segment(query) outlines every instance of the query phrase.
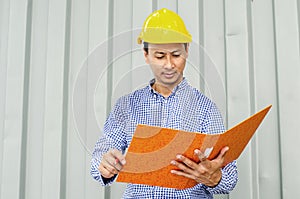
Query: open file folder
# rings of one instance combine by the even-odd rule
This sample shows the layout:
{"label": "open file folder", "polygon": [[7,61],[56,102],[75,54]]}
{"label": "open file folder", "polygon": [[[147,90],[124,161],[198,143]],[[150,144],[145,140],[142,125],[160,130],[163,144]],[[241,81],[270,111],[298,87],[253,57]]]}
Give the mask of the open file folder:
{"label": "open file folder", "polygon": [[172,174],[170,171],[178,168],[170,164],[171,160],[174,160],[177,154],[181,154],[195,161],[199,161],[194,154],[195,149],[199,149],[210,159],[214,159],[223,147],[228,146],[229,148],[225,156],[224,166],[229,163],[238,158],[272,106],[270,105],[222,134],[203,134],[195,132],[190,132],[166,128],[157,127],[145,125],[137,125],[133,138],[125,157],[126,163],[117,178],[117,182],[124,182],[138,184],[142,184],[180,189],[190,188],[198,184],[194,180]]}

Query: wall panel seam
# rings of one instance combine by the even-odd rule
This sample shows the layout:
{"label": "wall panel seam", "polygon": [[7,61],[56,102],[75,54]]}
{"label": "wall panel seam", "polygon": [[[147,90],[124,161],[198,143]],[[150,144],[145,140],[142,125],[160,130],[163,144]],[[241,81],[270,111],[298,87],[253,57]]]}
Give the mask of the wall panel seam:
{"label": "wall panel seam", "polygon": [[228,118],[228,88],[227,90],[228,84],[228,74],[227,67],[228,63],[227,56],[227,40],[226,33],[227,35],[226,20],[226,0],[224,0],[222,1],[223,7],[223,18],[224,30],[223,29],[224,36],[223,34],[224,42],[224,77],[226,100],[226,106],[225,114],[226,116],[225,127],[227,130],[229,121]]}
{"label": "wall panel seam", "polygon": [[66,199],[66,183],[67,163],[67,149],[68,139],[67,141],[68,135],[68,116],[69,86],[69,79],[70,57],[70,38],[71,32],[70,34],[71,26],[71,7],[72,5],[71,0],[66,0],[66,9],[65,28],[64,59],[64,70],[63,85],[63,89],[62,120],[62,127],[61,152],[61,166],[60,173],[61,171],[60,178],[60,199]]}
{"label": "wall panel seam", "polygon": [[32,25],[32,10],[33,4],[32,0],[28,0],[27,3],[27,8],[26,25],[25,40],[26,38],[25,45],[25,50],[24,71],[24,75],[23,82],[24,80],[23,89],[23,100],[22,121],[22,129],[21,150],[20,171],[19,197],[20,199],[24,199],[25,198],[26,186],[26,171],[27,163],[26,165],[27,157],[27,149],[28,127],[28,117],[29,95],[29,87],[30,75],[31,53],[31,47]]}
{"label": "wall panel seam", "polygon": [[[247,30],[248,36],[247,34],[248,42],[248,57],[249,77],[249,81],[250,113],[251,115],[255,113],[256,104],[255,99],[255,79],[254,58],[253,37],[252,15],[252,2],[248,1],[247,2]],[[251,144],[251,160],[252,182],[252,196],[257,199],[259,199],[259,183],[258,178],[259,180],[258,171],[258,163],[257,159],[258,151],[258,141],[256,136],[255,135],[252,139]]]}
{"label": "wall panel seam", "polygon": [[[44,85],[46,89],[47,82],[47,71],[48,53],[48,47],[49,43],[48,39],[49,33],[49,25],[48,27],[49,21],[49,1],[51,0],[47,0],[47,14],[46,12],[47,18],[47,25],[46,36],[45,55],[45,63],[44,61],[45,66],[44,75],[45,79],[44,80]],[[45,90],[43,94],[44,94],[44,106],[45,106],[43,110],[43,132],[42,143],[43,141],[42,150],[42,157],[41,164],[42,172],[43,174],[44,166],[44,160],[45,162],[44,154],[45,146],[44,148],[45,134],[45,127],[46,119],[45,121],[46,107],[46,90]],[[40,192],[41,195],[40,196],[42,199],[43,193],[43,186],[41,186],[42,190]],[[44,176],[42,175],[39,177],[41,178],[41,182],[43,182]]]}
{"label": "wall panel seam", "polygon": [[205,45],[204,41],[205,36],[204,27],[204,0],[200,0],[198,4],[199,24],[199,39],[198,37],[199,43],[199,64],[200,82],[199,81],[200,87],[200,91],[204,93],[205,93],[205,65],[204,67],[205,61],[204,62],[205,56],[205,54],[203,54],[207,51],[204,49]]}
{"label": "wall panel seam", "polygon": [[276,28],[277,30],[276,21],[276,15],[275,11],[276,7],[275,2],[277,0],[272,0],[272,11],[273,17],[272,15],[273,21],[273,25],[274,31],[273,29],[274,35],[274,42],[275,66],[276,92],[276,97],[277,105],[276,103],[277,115],[277,120],[278,138],[279,162],[280,172],[279,176],[280,182],[280,198],[283,198],[283,184],[282,179],[283,181],[282,162],[282,152],[281,145],[282,141],[281,138],[280,117],[281,119],[279,112],[280,114],[280,107],[279,103],[280,99],[279,94],[279,87],[278,68],[278,54],[277,47],[278,49],[277,42],[277,35]]}
{"label": "wall panel seam", "polygon": [[[133,39],[133,35],[134,37],[133,32],[134,31],[133,26],[134,22],[133,17],[133,8],[134,10],[133,0],[131,0],[131,16],[130,14],[131,20],[130,18],[131,24],[131,47],[130,45],[131,49],[131,53],[130,60],[131,71],[134,71],[133,70],[133,46],[132,46],[134,38]],[[133,80],[132,76],[132,72],[130,74],[130,79],[131,79],[130,83],[130,87],[131,89],[133,88],[133,84],[132,80]]]}
{"label": "wall panel seam", "polygon": [[[113,0],[109,0],[108,7],[108,49],[107,56],[108,63],[107,68],[108,66],[107,73],[107,95],[106,114],[108,114],[111,110],[111,103],[112,93],[113,73],[113,45],[114,19],[114,2]],[[111,197],[111,188],[109,187],[105,187],[105,191],[104,196],[105,199],[110,199]]]}
{"label": "wall panel seam", "polygon": [[[86,57],[87,55],[86,59],[88,66],[89,64],[88,58],[90,51],[90,33],[91,27],[90,29],[91,13],[91,0],[89,0],[87,1],[88,13],[89,13],[87,16],[87,35],[86,42],[87,40]],[[88,96],[89,88],[88,90],[89,84],[88,78],[89,74],[89,67],[87,67],[86,74],[87,74],[87,78],[85,86],[86,86],[85,89],[87,95],[85,97],[85,114],[87,117],[89,108],[88,105]],[[84,139],[83,137],[85,143],[87,142],[88,124],[87,118],[86,117],[85,126],[85,134]],[[86,195],[86,186],[87,184],[85,182],[83,193],[85,197]],[[88,153],[85,153],[84,158],[85,162],[87,162],[87,157],[90,157],[86,155]],[[89,168],[86,168],[86,164],[83,164],[83,166],[85,171]],[[85,179],[87,179],[87,174],[88,173],[84,172]]]}
{"label": "wall panel seam", "polygon": [[[224,75],[225,93],[225,100],[226,100],[225,104],[226,108],[225,113],[226,117],[226,121],[224,121],[226,130],[228,127],[229,118],[228,115],[228,88],[227,90],[228,84],[228,80],[227,75],[228,77],[227,64],[228,60],[227,59],[227,40],[226,33],[227,35],[226,20],[227,20],[226,15],[226,0],[224,0],[222,1],[223,11],[223,25],[224,23],[223,30],[224,48]],[[229,193],[226,198],[230,199],[230,193]]]}
{"label": "wall panel seam", "polygon": [[298,0],[297,1],[297,8],[298,22],[298,37],[299,35],[298,39],[298,43],[299,55],[300,57],[300,1]]}
{"label": "wall panel seam", "polygon": [[153,11],[157,10],[158,6],[158,4],[157,0],[152,0],[152,11]]}

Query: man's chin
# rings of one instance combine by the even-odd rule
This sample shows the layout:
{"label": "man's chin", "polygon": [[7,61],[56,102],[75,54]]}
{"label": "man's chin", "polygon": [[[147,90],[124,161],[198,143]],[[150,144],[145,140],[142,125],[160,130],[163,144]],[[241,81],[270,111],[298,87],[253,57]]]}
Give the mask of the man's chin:
{"label": "man's chin", "polygon": [[163,79],[165,80],[161,83],[167,87],[173,87],[178,86],[176,85],[180,83],[180,81],[179,80],[174,78],[175,79]]}

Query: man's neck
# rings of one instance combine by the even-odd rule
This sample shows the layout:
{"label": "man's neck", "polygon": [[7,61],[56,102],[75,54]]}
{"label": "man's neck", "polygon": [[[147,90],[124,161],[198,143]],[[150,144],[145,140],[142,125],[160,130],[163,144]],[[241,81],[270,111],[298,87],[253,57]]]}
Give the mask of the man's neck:
{"label": "man's neck", "polygon": [[163,85],[159,84],[155,82],[152,87],[152,88],[166,98],[170,96],[172,92],[173,88],[170,88]]}

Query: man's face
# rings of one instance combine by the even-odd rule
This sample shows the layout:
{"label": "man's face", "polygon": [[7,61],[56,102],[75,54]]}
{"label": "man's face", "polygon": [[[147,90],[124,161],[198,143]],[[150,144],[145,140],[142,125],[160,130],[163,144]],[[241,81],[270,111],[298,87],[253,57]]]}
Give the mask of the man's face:
{"label": "man's face", "polygon": [[171,44],[149,44],[148,53],[144,52],[145,59],[147,64],[149,64],[156,79],[156,83],[168,88],[172,89],[180,83],[183,77],[183,72],[185,67],[186,61],[188,54],[188,45],[185,49],[185,45],[181,43],[173,43]]}

